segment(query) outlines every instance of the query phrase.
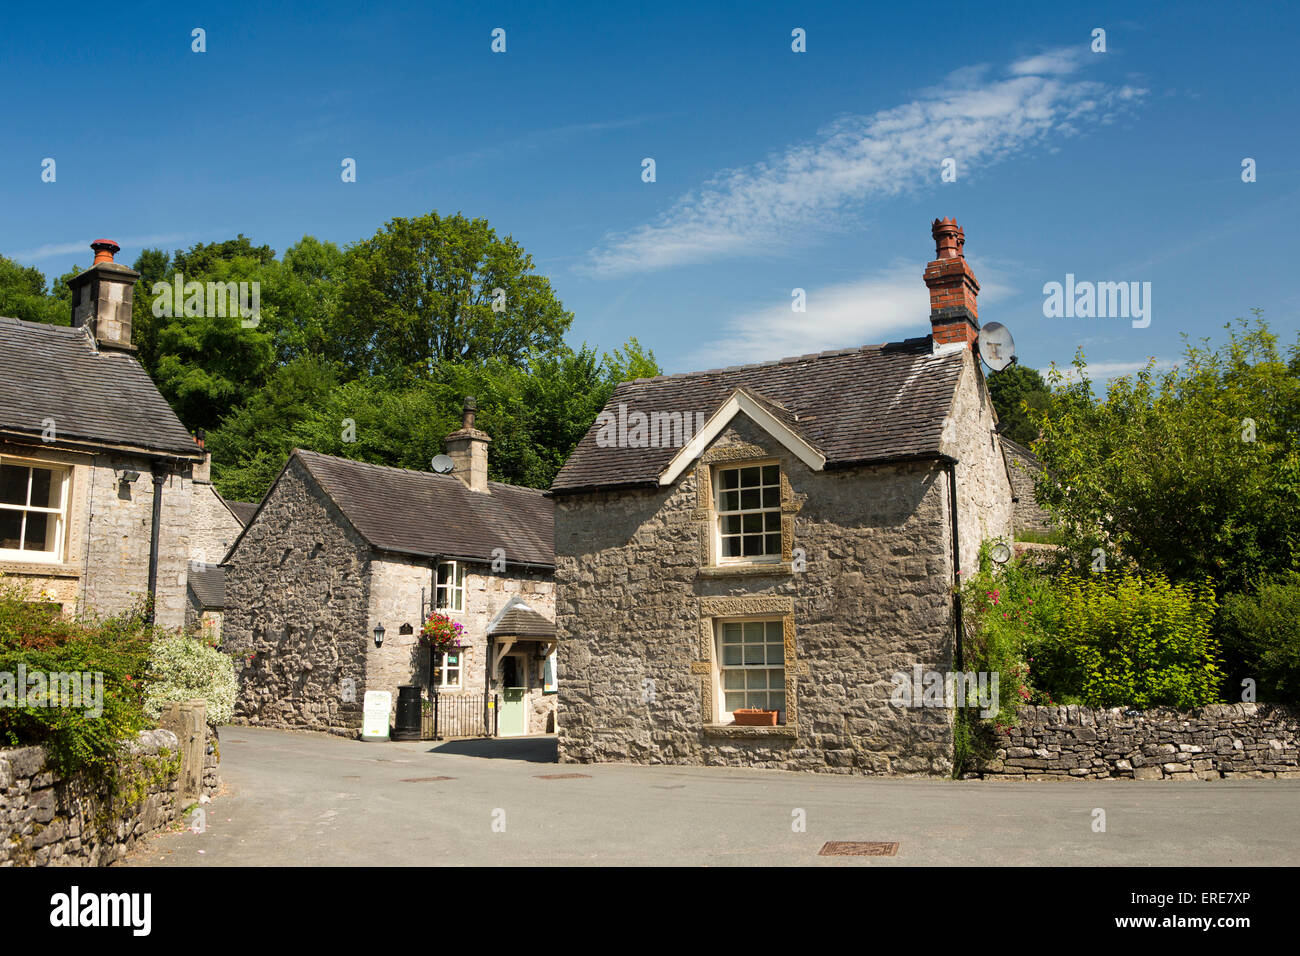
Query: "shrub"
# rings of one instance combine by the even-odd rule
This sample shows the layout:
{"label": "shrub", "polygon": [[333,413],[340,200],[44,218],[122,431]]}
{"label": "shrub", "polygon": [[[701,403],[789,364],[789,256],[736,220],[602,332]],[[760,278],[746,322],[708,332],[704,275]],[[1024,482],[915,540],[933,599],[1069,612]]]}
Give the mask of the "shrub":
{"label": "shrub", "polygon": [[[108,779],[115,776],[120,743],[145,727],[141,686],[151,631],[142,607],[104,621],[75,621],[51,615],[48,607],[18,585],[0,581],[0,666],[6,699],[0,710],[0,746],[44,746],[49,768],[64,776],[83,770],[93,777]],[[33,704],[27,693],[39,689],[30,683],[19,692],[17,677],[21,670],[28,674],[97,674],[95,685],[102,690],[102,700],[81,700],[81,707]]]}
{"label": "shrub", "polygon": [[167,702],[203,698],[207,704],[207,721],[213,724],[227,723],[232,717],[238,687],[232,658],[204,641],[184,634],[165,634],[156,636],[149,653],[145,699],[145,713],[156,721]]}
{"label": "shrub", "polygon": [[1059,611],[1054,634],[1038,648],[1038,677],[1043,687],[1052,688],[1064,701],[1077,696],[1078,702],[1091,706],[1173,707],[1187,708],[1215,702],[1222,666],[1211,628],[1217,604],[1210,585],[1173,585],[1161,574],[1141,576],[1132,573],[1104,572],[1081,578],[1067,573],[1059,585]]}
{"label": "shrub", "polygon": [[1247,674],[1257,680],[1259,699],[1277,702],[1300,703],[1300,572],[1291,571],[1264,580],[1256,592],[1229,595],[1224,600],[1222,619],[1225,648],[1245,666]]}

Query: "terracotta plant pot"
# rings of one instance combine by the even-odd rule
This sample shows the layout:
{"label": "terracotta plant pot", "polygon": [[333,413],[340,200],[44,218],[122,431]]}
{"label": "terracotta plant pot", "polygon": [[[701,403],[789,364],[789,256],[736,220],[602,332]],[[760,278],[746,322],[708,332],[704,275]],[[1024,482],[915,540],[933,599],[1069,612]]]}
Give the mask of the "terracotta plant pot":
{"label": "terracotta plant pot", "polygon": [[736,725],[745,726],[776,726],[779,712],[775,710],[766,710],[754,708],[742,708],[733,712],[734,721]]}

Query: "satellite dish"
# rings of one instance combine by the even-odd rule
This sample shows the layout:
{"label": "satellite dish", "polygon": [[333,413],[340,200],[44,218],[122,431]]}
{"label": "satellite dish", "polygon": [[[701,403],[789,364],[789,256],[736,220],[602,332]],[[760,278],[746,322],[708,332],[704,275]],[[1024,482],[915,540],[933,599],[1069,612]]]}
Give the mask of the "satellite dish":
{"label": "satellite dish", "polygon": [[996,322],[988,322],[981,328],[978,338],[978,351],[983,360],[994,372],[1003,370],[1016,360],[1014,341],[1010,332],[1003,324]]}
{"label": "satellite dish", "polygon": [[1004,564],[1011,558],[1012,554],[1011,549],[1004,543],[999,542],[992,547],[990,551],[990,556],[995,563]]}
{"label": "satellite dish", "polygon": [[434,472],[441,474],[450,473],[454,468],[454,462],[452,458],[444,454],[440,454],[431,459],[431,466]]}

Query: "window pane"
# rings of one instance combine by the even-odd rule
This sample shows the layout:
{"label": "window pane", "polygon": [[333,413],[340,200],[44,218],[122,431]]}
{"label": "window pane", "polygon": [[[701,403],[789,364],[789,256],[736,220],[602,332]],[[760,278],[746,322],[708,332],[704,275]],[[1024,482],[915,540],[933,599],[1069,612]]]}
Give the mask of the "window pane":
{"label": "window pane", "polygon": [[729,690],[740,689],[745,686],[745,670],[726,670],[724,673],[724,687]]}
{"label": "window pane", "polygon": [[779,465],[768,465],[762,467],[762,482],[766,485],[776,485],[779,481]]}
{"label": "window pane", "polygon": [[743,537],[743,556],[760,556],[764,554],[763,536],[754,535]]}
{"label": "window pane", "polygon": [[20,541],[23,513],[18,511],[0,510],[0,548],[9,549],[19,549]]}
{"label": "window pane", "polygon": [[448,563],[439,563],[437,569],[437,583],[439,587],[445,586],[449,583],[451,567]]}
{"label": "window pane", "polygon": [[52,492],[56,486],[52,480],[54,474],[47,469],[33,468],[30,497],[30,505],[37,507],[57,507],[58,501],[51,501]]}
{"label": "window pane", "polygon": [[722,630],[724,642],[731,643],[739,642],[742,638],[743,633],[741,624],[737,622],[729,622],[722,625]]}
{"label": "window pane", "polygon": [[755,466],[740,468],[741,483],[741,487],[754,487],[760,485],[760,469]]}
{"label": "window pane", "polygon": [[734,712],[736,710],[746,706],[745,701],[745,695],[742,691],[735,693],[727,693],[724,695],[725,699],[725,709],[730,712]]}
{"label": "window pane", "polygon": [[781,538],[779,534],[768,534],[765,539],[765,552],[772,555],[781,554]]}
{"label": "window pane", "polygon": [[739,537],[729,537],[722,540],[722,555],[725,557],[736,557],[741,556],[741,542]]}
{"label": "window pane", "polygon": [[47,532],[51,515],[40,512],[28,512],[24,537],[23,549],[29,551],[47,551]]}
{"label": "window pane", "polygon": [[744,664],[761,665],[766,663],[764,649],[764,645],[744,645]]}
{"label": "window pane", "polygon": [[721,529],[723,534],[736,534],[741,532],[741,516],[737,515],[727,515],[722,517],[722,525]]}
{"label": "window pane", "polygon": [[747,514],[743,516],[743,531],[751,533],[761,532],[764,530],[763,523],[764,514],[759,513]]}
{"label": "window pane", "polygon": [[464,587],[465,571],[465,565],[458,563],[454,565],[456,572],[456,583],[457,587]]}
{"label": "window pane", "polygon": [[764,627],[763,622],[745,622],[743,625],[744,640],[748,643],[756,643],[763,641]]}
{"label": "window pane", "polygon": [[777,508],[780,504],[780,493],[778,488],[772,487],[767,487],[762,490],[762,506],[765,508]]}
{"label": "window pane", "polygon": [[780,719],[784,721],[785,713],[785,695],[783,691],[778,692],[772,692],[768,694],[768,709],[774,709],[781,712]]}
{"label": "window pane", "polygon": [[8,465],[0,465],[0,503],[18,505],[27,505],[27,490],[29,471],[27,467]]}
{"label": "window pane", "polygon": [[724,645],[723,652],[723,663],[727,666],[734,666],[742,663],[742,648],[738,645]]}
{"label": "window pane", "polygon": [[757,489],[745,489],[740,494],[740,505],[742,509],[747,510],[757,509],[761,507],[761,492]]}
{"label": "window pane", "polygon": [[725,511],[734,511],[739,510],[739,492],[726,492],[721,495],[720,510]]}
{"label": "window pane", "polygon": [[781,515],[777,512],[770,512],[763,515],[764,523],[764,530],[771,532],[781,532]]}
{"label": "window pane", "polygon": [[775,643],[783,645],[784,639],[784,627],[782,621],[769,621],[765,623],[765,636],[768,643]]}
{"label": "window pane", "polygon": [[726,470],[721,473],[721,488],[734,488],[738,487],[739,481],[739,471],[735,469]]}

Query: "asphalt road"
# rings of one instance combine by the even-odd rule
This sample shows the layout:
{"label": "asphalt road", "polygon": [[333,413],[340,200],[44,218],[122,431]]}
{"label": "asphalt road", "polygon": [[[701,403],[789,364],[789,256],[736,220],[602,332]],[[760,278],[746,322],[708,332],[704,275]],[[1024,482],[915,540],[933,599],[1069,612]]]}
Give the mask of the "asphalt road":
{"label": "asphalt road", "polygon": [[[668,864],[673,865],[1294,865],[1300,862],[1300,780],[1144,781],[1029,783],[870,778],[739,769],[555,764],[553,738],[441,743],[366,743],[314,734],[235,727],[221,729],[223,793],[205,806],[206,831],[161,834],[133,852],[131,866],[566,865]],[[897,842],[894,857],[820,856],[827,841]],[[1097,832],[1098,810],[1104,811],[1104,832]],[[546,780],[557,773],[584,776]]]}

